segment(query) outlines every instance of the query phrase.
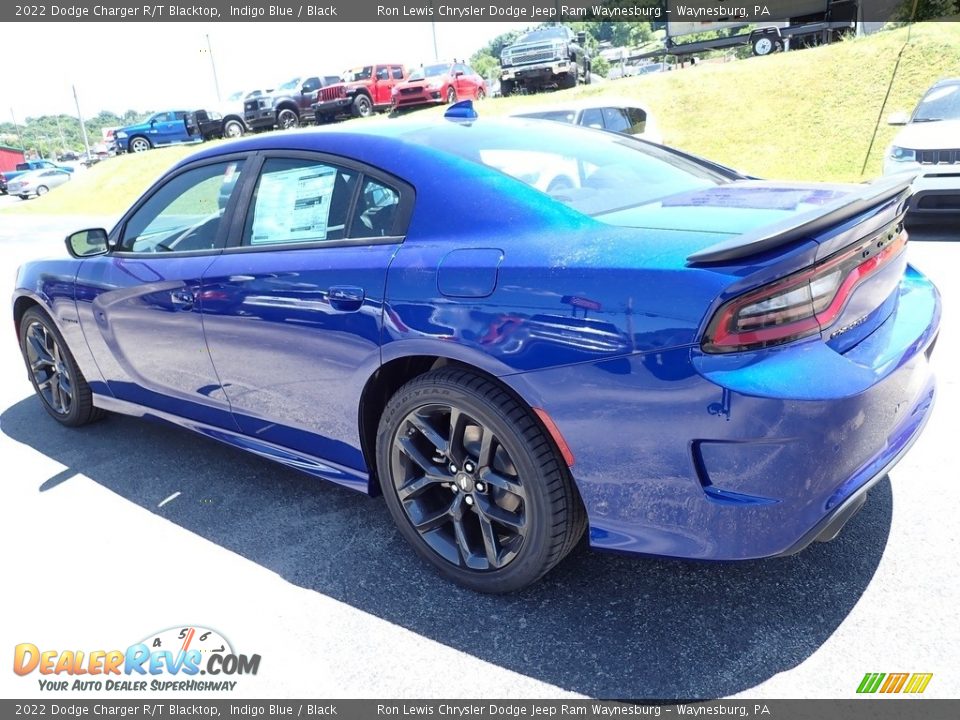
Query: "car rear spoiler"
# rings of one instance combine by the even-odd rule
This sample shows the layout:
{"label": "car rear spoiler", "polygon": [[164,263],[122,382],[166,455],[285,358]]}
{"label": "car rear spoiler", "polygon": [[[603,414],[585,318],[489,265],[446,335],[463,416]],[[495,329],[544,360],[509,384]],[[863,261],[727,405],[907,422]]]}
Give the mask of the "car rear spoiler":
{"label": "car rear spoiler", "polygon": [[728,262],[781,246],[797,240],[807,239],[817,235],[876,206],[895,199],[905,209],[905,204],[911,193],[910,186],[915,176],[909,173],[904,173],[863,185],[861,189],[809,211],[795,215],[775,224],[764,226],[691,254],[687,258],[687,264],[704,264]]}

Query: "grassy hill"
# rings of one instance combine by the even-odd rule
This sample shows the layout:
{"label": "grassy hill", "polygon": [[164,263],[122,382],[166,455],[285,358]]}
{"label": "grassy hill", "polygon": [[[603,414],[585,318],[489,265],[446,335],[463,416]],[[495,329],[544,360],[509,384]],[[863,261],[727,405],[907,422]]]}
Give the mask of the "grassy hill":
{"label": "grassy hill", "polygon": [[[716,64],[702,64],[675,72],[612,81],[553,94],[486,100],[478,107],[481,116],[509,114],[529,105],[542,105],[561,98],[604,96],[635,98],[657,115],[666,143],[759,176],[811,180],[860,181],[880,174],[883,153],[897,129],[886,126],[886,115],[898,110],[911,110],[923,92],[938,78],[960,74],[960,22],[915,24],[910,32],[905,28],[808,50]],[[78,174],[74,181],[40,199],[11,205],[1,212],[40,213],[114,214],[123,210],[164,170],[197,148],[183,146],[116,158]],[[860,173],[878,118],[882,114],[880,129],[864,173]],[[900,51],[903,56],[885,108],[882,104]],[[441,107],[417,115],[443,113]]]}

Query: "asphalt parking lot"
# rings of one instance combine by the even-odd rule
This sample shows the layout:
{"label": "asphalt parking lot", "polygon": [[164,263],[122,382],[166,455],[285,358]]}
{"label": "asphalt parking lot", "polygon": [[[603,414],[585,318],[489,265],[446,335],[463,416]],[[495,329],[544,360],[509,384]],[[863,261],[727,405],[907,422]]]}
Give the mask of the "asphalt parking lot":
{"label": "asphalt parking lot", "polygon": [[[0,342],[0,451],[4,469],[0,497],[0,537],[6,610],[0,640],[4,653],[23,641],[48,649],[121,649],[163,628],[192,624],[218,629],[239,652],[263,657],[258,675],[241,678],[231,697],[557,697],[569,694],[614,698],[779,697],[852,697],[865,672],[933,672],[926,696],[960,696],[956,649],[960,644],[960,574],[956,570],[960,476],[951,448],[960,422],[960,287],[960,227],[916,230],[909,251],[914,264],[935,279],[944,294],[944,322],[934,361],[940,380],[938,404],[925,434],[834,543],[818,544],[792,558],[736,564],[700,564],[598,554],[582,546],[542,583],[519,594],[496,598],[476,595],[440,580],[405,548],[380,500],[369,499],[176,429],[116,415],[80,431],[59,428],[33,399],[11,327]],[[69,230],[104,223],[100,218],[28,218],[0,213],[0,296],[10,298],[16,265],[28,258],[63,253],[62,236]],[[0,696],[42,697],[36,678],[0,672]]]}

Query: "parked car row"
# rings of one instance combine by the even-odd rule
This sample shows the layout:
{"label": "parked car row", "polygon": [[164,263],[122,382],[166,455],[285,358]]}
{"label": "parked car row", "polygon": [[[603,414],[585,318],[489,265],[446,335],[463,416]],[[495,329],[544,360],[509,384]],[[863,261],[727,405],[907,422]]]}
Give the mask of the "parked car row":
{"label": "parked car row", "polygon": [[26,199],[33,195],[39,196],[45,194],[51,189],[70,180],[75,168],[65,165],[61,165],[45,159],[32,159],[17,164],[15,170],[0,173],[0,195],[10,194],[18,196],[22,199]]}

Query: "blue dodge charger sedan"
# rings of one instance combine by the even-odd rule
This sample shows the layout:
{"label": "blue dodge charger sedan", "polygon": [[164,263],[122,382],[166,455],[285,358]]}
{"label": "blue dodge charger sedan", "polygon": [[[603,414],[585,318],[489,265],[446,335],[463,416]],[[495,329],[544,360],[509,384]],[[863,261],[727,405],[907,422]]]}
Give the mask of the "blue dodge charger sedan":
{"label": "blue dodge charger sedan", "polygon": [[30,380],[48,414],[64,425],[83,426],[109,411],[163,420],[347,487],[383,497],[404,539],[446,577],[481,592],[506,592],[531,584],[555,566],[586,534],[595,549],[709,560],[737,560],[790,554],[837,533],[922,432],[935,396],[928,360],[938,333],[941,305],[936,288],[909,264],[903,220],[910,187],[899,178],[859,186],[756,181],[707,162],[632,138],[536,120],[483,120],[462,103],[438,121],[392,121],[248,138],[208,148],[177,165],[144,194],[111,230],[81,230],[66,239],[71,258],[27,263],[19,270],[12,313]]}

